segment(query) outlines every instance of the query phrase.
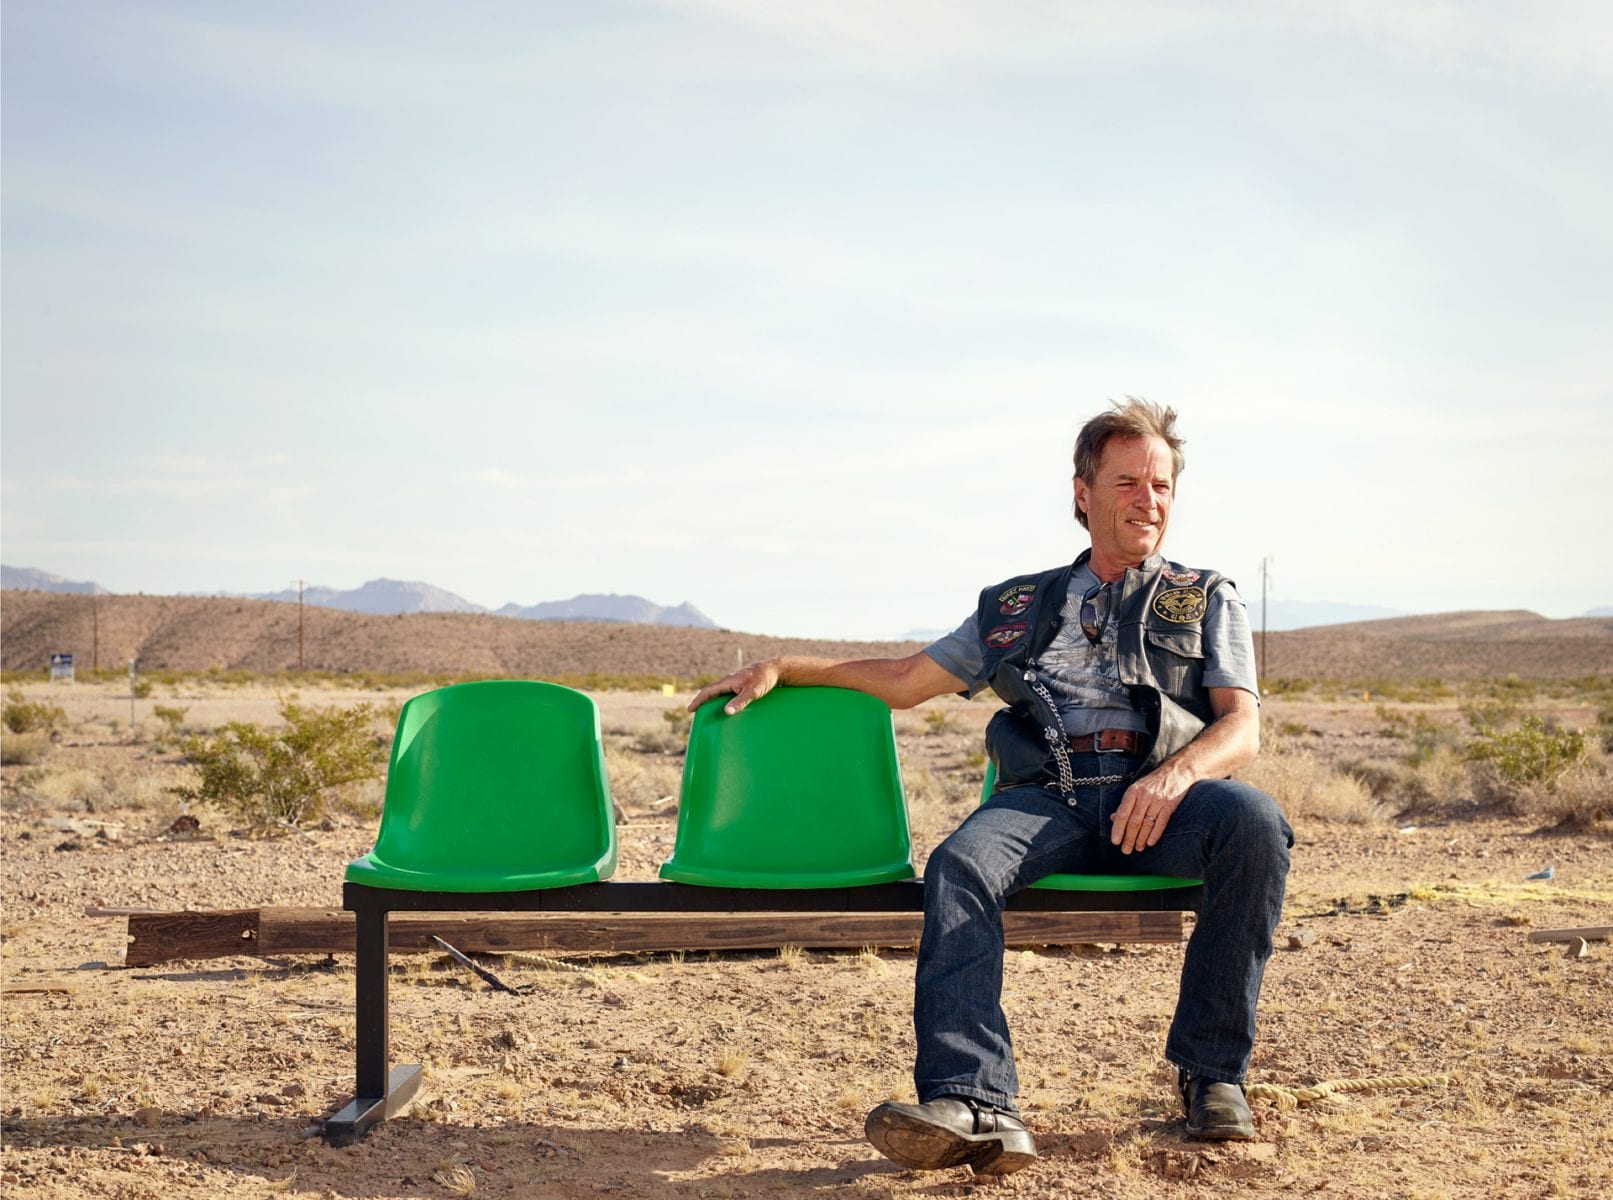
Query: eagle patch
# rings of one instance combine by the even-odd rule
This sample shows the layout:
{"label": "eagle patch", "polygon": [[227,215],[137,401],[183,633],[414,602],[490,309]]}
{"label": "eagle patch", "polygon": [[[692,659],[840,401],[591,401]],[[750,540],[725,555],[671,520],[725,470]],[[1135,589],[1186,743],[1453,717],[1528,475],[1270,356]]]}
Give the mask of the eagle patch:
{"label": "eagle patch", "polygon": [[984,637],[985,644],[993,648],[1001,648],[1013,645],[1024,636],[1028,629],[1028,625],[1023,622],[996,626],[987,632]]}
{"label": "eagle patch", "polygon": [[1162,591],[1155,596],[1151,607],[1156,614],[1168,621],[1181,624],[1195,623],[1203,618],[1207,607],[1207,594],[1202,587],[1178,587]]}
{"label": "eagle patch", "polygon": [[1168,568],[1162,571],[1162,577],[1168,583],[1177,587],[1187,587],[1197,582],[1201,577],[1199,572],[1191,570],[1175,571]]}

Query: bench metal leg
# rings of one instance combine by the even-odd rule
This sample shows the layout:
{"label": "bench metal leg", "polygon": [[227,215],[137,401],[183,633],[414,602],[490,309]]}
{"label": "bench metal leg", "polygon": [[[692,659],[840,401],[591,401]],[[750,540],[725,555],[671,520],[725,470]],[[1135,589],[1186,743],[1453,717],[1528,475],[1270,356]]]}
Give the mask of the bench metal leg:
{"label": "bench metal leg", "polygon": [[333,1146],[350,1145],[362,1139],[373,1125],[401,1111],[413,1098],[421,1084],[422,1066],[405,1064],[388,1070],[389,1015],[388,1006],[388,911],[361,909],[356,913],[356,1098],[325,1121],[325,1140]]}

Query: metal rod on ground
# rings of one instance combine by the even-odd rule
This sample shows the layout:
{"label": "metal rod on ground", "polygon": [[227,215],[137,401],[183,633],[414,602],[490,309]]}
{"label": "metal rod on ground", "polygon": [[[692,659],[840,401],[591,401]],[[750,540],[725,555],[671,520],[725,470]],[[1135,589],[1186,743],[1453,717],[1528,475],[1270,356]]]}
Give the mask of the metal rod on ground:
{"label": "metal rod on ground", "polygon": [[451,945],[436,935],[430,935],[431,939],[457,961],[468,968],[485,981],[498,990],[514,995],[521,995],[520,991],[504,983],[491,972],[477,964]]}

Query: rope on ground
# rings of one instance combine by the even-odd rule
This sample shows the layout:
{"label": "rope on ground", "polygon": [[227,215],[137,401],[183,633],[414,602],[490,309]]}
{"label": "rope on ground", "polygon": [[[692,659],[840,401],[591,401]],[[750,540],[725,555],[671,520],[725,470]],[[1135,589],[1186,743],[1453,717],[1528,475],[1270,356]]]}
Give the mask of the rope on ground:
{"label": "rope on ground", "polygon": [[[607,977],[597,970],[543,955],[523,954],[507,954],[506,958],[514,965],[532,967],[556,971],[569,972],[581,975],[598,984],[603,984]],[[654,982],[654,978],[637,971],[629,970],[624,973],[626,978],[638,982]]]}
{"label": "rope on ground", "polygon": [[1371,1092],[1404,1089],[1444,1088],[1452,1082],[1452,1076],[1441,1074],[1422,1076],[1409,1075],[1353,1079],[1338,1079],[1319,1082],[1308,1087],[1292,1088],[1273,1083],[1255,1083],[1244,1086],[1248,1101],[1269,1101],[1280,1111],[1287,1111],[1302,1105],[1312,1104],[1344,1092]]}

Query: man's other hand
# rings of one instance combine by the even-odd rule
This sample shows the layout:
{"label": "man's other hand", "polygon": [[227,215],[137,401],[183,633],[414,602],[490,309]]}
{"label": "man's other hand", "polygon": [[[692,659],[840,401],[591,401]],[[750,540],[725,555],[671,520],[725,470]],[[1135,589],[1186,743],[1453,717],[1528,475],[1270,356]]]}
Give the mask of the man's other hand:
{"label": "man's other hand", "polygon": [[736,714],[754,700],[766,694],[779,683],[780,673],[777,660],[766,660],[748,665],[716,682],[707,686],[695,695],[688,705],[688,711],[693,712],[714,696],[731,693],[734,698],[723,707],[728,715]]}

